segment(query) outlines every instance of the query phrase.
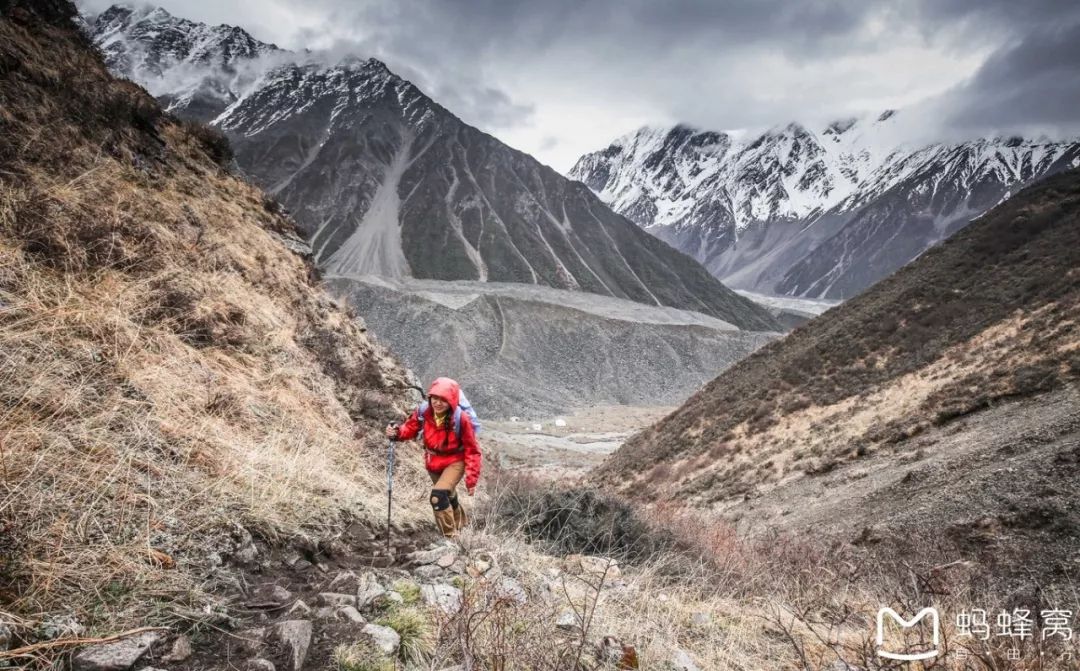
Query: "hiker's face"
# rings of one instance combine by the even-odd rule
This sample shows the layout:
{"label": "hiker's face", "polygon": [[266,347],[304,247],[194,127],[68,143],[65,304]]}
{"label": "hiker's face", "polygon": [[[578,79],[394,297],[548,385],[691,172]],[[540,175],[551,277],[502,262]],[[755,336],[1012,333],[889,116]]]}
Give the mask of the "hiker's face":
{"label": "hiker's face", "polygon": [[449,403],[441,397],[432,395],[430,398],[431,405],[436,414],[441,414],[447,412],[450,407]]}

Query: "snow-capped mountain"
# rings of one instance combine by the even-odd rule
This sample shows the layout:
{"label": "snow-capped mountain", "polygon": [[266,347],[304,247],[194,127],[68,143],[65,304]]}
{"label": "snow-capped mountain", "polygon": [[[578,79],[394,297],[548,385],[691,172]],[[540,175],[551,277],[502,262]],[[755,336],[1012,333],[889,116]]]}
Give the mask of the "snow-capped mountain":
{"label": "snow-capped mountain", "polygon": [[[541,284],[703,312],[747,329],[782,330],[768,311],[727,289],[697,263],[647,233],[603,203],[589,189],[460,120],[378,61],[349,58],[329,64],[259,43],[239,29],[207,26],[171,17],[161,9],[134,11],[116,7],[86,21],[93,39],[105,49],[118,72],[134,79],[167,103],[175,114],[209,119],[231,138],[239,166],[258,184],[278,197],[293,213],[310,238],[317,262],[328,274],[347,277],[366,275]],[[211,94],[191,96],[193,90]]]}
{"label": "snow-capped mountain", "polygon": [[223,25],[213,27],[173,16],[163,9],[147,6],[115,5],[98,15],[84,18],[85,27],[103,53],[107,65],[113,73],[143,84],[151,93],[160,98],[167,110],[202,120],[210,119],[234,102],[265,68],[273,64],[275,56],[285,56],[284,52],[274,45],[260,42],[238,27]]}
{"label": "snow-capped mountain", "polygon": [[642,129],[580,159],[569,174],[592,188],[603,200],[653,234],[702,262],[711,272],[731,286],[764,293],[822,298],[848,298],[889,274],[1033,180],[1080,164],[1080,142],[1055,142],[1017,138],[982,139],[967,142],[920,144],[906,140],[897,120],[901,113],[889,110],[879,115],[842,120],[814,130],[795,123],[757,134],[704,131],[681,126]]}

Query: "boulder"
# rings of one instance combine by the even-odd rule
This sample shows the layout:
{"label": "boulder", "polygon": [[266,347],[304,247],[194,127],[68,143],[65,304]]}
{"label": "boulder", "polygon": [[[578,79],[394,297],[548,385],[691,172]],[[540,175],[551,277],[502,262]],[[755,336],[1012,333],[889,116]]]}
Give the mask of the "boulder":
{"label": "boulder", "polygon": [[266,633],[265,628],[259,627],[238,632],[233,639],[240,651],[252,655],[256,654],[262,650],[263,642]]}
{"label": "boulder", "polygon": [[495,584],[495,592],[498,597],[512,600],[519,604],[525,604],[527,600],[527,595],[525,590],[521,584],[516,580],[507,576],[502,576]]}
{"label": "boulder", "polygon": [[311,620],[288,620],[273,625],[267,631],[267,639],[277,648],[288,671],[300,671],[306,659],[311,640],[313,630]]}
{"label": "boulder", "polygon": [[71,666],[72,671],[125,671],[133,667],[138,660],[156,643],[163,638],[163,632],[148,631],[112,642],[85,647],[74,656]]}
{"label": "boulder", "polygon": [[430,606],[437,607],[445,613],[451,615],[457,612],[461,605],[462,593],[460,589],[449,585],[441,584],[433,585],[421,585],[421,594],[424,601]]}
{"label": "boulder", "polygon": [[162,657],[162,661],[168,663],[181,662],[187,660],[193,653],[193,648],[190,639],[184,635],[180,635],[174,640],[170,651]]}
{"label": "boulder", "polygon": [[338,607],[343,606],[355,606],[357,603],[357,596],[350,594],[328,592],[324,592],[319,594],[317,598],[319,605],[324,606]]}
{"label": "boulder", "polygon": [[436,559],[435,565],[443,569],[447,569],[451,567],[457,559],[458,557],[457,553],[450,551],[452,552],[446,552]]}
{"label": "boulder", "polygon": [[677,649],[672,657],[671,664],[676,671],[701,671],[690,655],[685,650]]}
{"label": "boulder", "polygon": [[434,565],[423,565],[425,566],[420,566],[413,570],[413,574],[419,579],[429,581],[434,580],[444,575],[444,570]]}
{"label": "boulder", "polygon": [[328,590],[342,592],[356,592],[360,585],[360,578],[352,571],[340,571],[331,581],[328,586]]}
{"label": "boulder", "polygon": [[10,625],[0,622],[0,652],[9,650],[14,639],[14,635],[12,627]]}
{"label": "boulder", "polygon": [[563,611],[558,617],[555,624],[557,628],[565,632],[577,635],[581,635],[583,630],[580,625],[577,615],[572,611]]}
{"label": "boulder", "polygon": [[263,585],[256,589],[250,600],[245,604],[250,608],[273,608],[287,603],[293,598],[293,594],[288,590],[280,585],[276,584]]}
{"label": "boulder", "polygon": [[374,573],[370,572],[366,572],[361,577],[357,592],[356,606],[361,609],[367,607],[379,597],[385,594],[386,590],[379,582]]}
{"label": "boulder", "polygon": [[247,661],[243,667],[244,671],[276,671],[276,668],[274,664],[268,660],[260,658],[255,658]]}
{"label": "boulder", "polygon": [[366,621],[362,614],[353,606],[344,606],[334,611],[334,618],[347,621],[357,624],[364,624]]}
{"label": "boulder", "polygon": [[441,546],[432,549],[410,553],[407,557],[410,562],[416,565],[425,565],[434,563],[448,552],[448,548]]}
{"label": "boulder", "polygon": [[363,632],[369,636],[380,650],[389,656],[395,655],[400,644],[400,635],[393,629],[389,627],[369,623],[363,627]]}

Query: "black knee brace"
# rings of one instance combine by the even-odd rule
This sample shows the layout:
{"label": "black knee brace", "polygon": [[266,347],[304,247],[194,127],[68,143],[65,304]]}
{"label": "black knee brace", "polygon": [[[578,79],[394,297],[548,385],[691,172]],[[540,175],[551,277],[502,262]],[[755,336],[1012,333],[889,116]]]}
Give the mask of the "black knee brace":
{"label": "black knee brace", "polygon": [[449,498],[450,505],[455,509],[460,508],[460,503],[456,491],[450,495]]}
{"label": "black knee brace", "polygon": [[451,506],[450,491],[442,489],[431,489],[431,505],[435,511],[441,511],[445,510]]}

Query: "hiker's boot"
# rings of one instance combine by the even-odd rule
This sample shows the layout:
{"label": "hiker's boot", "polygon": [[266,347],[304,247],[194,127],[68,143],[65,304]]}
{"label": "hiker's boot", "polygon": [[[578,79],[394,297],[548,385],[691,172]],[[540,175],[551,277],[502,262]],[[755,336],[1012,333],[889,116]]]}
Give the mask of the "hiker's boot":
{"label": "hiker's boot", "polygon": [[452,508],[448,508],[444,510],[434,512],[435,519],[437,526],[444,537],[454,539],[457,534],[457,529],[455,521],[455,515]]}
{"label": "hiker's boot", "polygon": [[450,491],[441,489],[432,489],[430,501],[432,506],[435,519],[437,526],[444,537],[451,538],[456,538],[456,532],[455,515],[451,503]]}
{"label": "hiker's boot", "polygon": [[455,524],[458,531],[462,530],[467,525],[467,518],[464,509],[460,503],[456,491],[449,496],[450,503],[454,513]]}
{"label": "hiker's boot", "polygon": [[468,521],[464,508],[458,501],[452,499],[452,509],[454,514],[455,526],[460,531],[467,525]]}

